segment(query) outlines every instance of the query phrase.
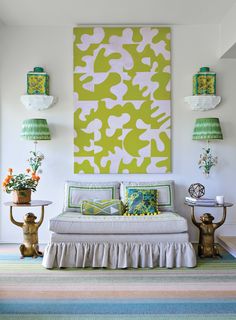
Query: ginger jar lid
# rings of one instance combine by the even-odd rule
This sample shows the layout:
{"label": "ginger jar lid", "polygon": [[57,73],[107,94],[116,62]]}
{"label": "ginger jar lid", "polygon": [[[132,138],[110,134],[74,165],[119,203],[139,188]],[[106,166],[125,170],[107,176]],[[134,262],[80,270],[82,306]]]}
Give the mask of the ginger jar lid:
{"label": "ginger jar lid", "polygon": [[44,72],[44,69],[41,67],[34,67],[34,72]]}
{"label": "ginger jar lid", "polygon": [[210,70],[210,68],[208,67],[201,67],[200,70],[200,72],[209,72]]}

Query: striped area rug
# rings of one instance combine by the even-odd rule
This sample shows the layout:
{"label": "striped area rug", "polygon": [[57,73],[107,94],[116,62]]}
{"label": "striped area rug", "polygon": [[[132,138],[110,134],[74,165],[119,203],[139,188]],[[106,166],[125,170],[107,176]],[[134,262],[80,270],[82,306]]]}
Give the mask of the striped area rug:
{"label": "striped area rug", "polygon": [[166,269],[162,268],[148,269],[109,270],[105,269],[78,269],[46,270],[41,266],[42,258],[33,259],[29,258],[19,259],[18,245],[6,245],[0,244],[0,319],[35,319],[80,320],[104,320],[109,319],[118,320],[151,319],[168,320],[181,319],[185,320],[202,319],[236,319],[236,259],[222,250],[223,259],[199,259],[197,268]]}

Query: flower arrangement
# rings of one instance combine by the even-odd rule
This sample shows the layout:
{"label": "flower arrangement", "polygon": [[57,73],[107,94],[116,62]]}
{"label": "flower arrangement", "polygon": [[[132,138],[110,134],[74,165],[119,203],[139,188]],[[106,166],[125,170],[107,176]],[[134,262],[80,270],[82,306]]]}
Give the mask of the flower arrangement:
{"label": "flower arrangement", "polygon": [[8,174],[3,181],[2,186],[3,186],[3,190],[9,193],[16,190],[24,190],[29,189],[33,191],[33,192],[36,191],[36,188],[40,179],[40,177],[37,173],[38,168],[41,166],[41,162],[44,158],[44,157],[41,153],[37,153],[32,151],[30,152],[31,156],[28,161],[29,161],[30,168],[26,168],[26,173],[14,174],[13,173],[13,169],[11,168],[8,169]]}
{"label": "flower arrangement", "polygon": [[204,150],[202,154],[200,154],[200,159],[198,163],[199,164],[199,168],[202,169],[203,173],[207,175],[211,174],[210,173],[210,169],[217,164],[217,157],[213,157],[211,153],[210,148],[203,148],[203,150]]}
{"label": "flower arrangement", "polygon": [[[5,190],[8,194],[15,190],[22,190],[31,189],[32,191],[36,191],[36,188],[40,179],[40,177],[33,172],[28,168],[27,170],[26,168],[26,173],[22,173],[15,175],[13,175],[13,170],[14,169],[10,168],[8,170],[8,174],[2,184],[4,192]],[[31,175],[28,174],[31,172]]]}

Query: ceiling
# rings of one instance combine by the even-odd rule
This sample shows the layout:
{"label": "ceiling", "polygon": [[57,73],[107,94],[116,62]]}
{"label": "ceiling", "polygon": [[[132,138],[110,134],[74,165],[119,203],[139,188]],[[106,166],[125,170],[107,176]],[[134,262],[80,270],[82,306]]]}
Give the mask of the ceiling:
{"label": "ceiling", "polygon": [[37,0],[0,0],[0,22],[5,25],[10,26],[74,26],[80,24],[158,24],[177,25],[182,24],[186,25],[191,24],[219,24],[224,16],[236,2],[236,0]]}

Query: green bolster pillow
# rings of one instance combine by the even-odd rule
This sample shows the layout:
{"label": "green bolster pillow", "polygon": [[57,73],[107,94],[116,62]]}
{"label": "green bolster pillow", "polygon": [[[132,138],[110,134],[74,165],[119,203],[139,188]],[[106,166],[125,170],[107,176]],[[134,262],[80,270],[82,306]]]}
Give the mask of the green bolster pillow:
{"label": "green bolster pillow", "polygon": [[122,215],[124,211],[124,207],[122,202],[123,201],[115,199],[111,199],[113,200],[97,200],[91,201],[87,200],[83,200],[81,204],[81,210],[83,215]]}

